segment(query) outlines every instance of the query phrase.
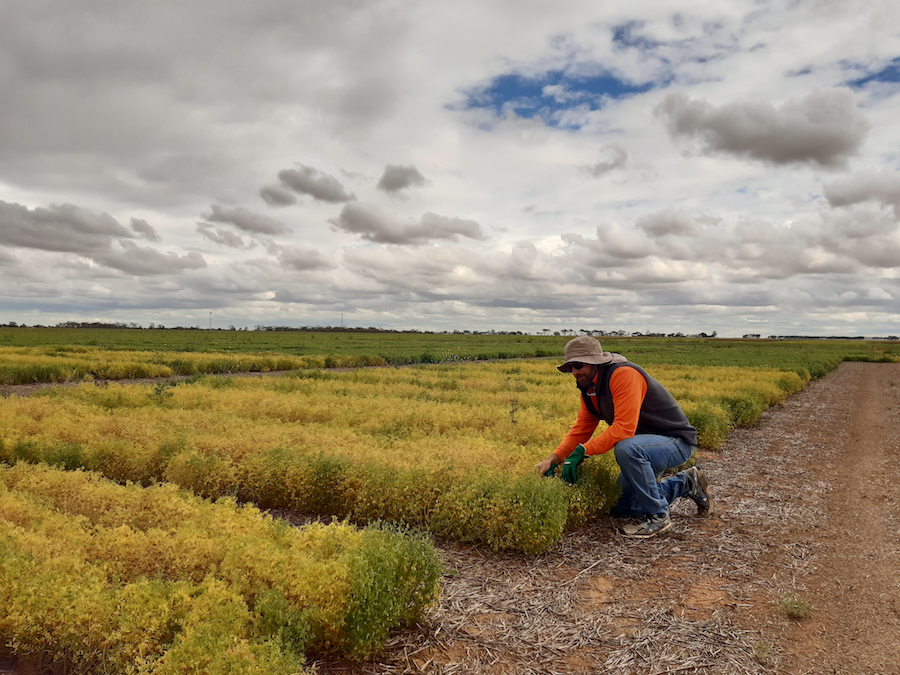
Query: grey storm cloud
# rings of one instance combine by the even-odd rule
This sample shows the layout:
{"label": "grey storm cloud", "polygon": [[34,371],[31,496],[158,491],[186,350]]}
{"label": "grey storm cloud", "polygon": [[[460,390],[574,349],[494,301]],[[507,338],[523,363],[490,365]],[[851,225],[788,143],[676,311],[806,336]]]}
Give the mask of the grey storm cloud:
{"label": "grey storm cloud", "polygon": [[291,230],[286,225],[279,221],[264,215],[255,213],[244,208],[238,207],[228,208],[211,204],[210,211],[202,214],[204,220],[214,223],[230,224],[239,229],[250,233],[271,235],[288,234]]}
{"label": "grey storm cloud", "polygon": [[131,218],[131,228],[139,235],[150,241],[160,241],[160,237],[154,228],[145,220],[136,218]]}
{"label": "grey storm cloud", "polygon": [[95,261],[108,267],[119,270],[133,276],[174,275],[187,270],[200,269],[207,267],[206,261],[200,253],[190,252],[184,255],[179,255],[172,253],[163,253],[153,249],[139,246],[129,241],[119,241],[119,248],[105,252],[94,257]]}
{"label": "grey storm cloud", "polygon": [[297,198],[294,193],[280,186],[270,185],[260,189],[260,195],[265,202],[271,206],[280,207],[290,206],[297,203]]}
{"label": "grey storm cloud", "polygon": [[95,214],[70,204],[52,205],[46,208],[38,207],[32,210],[22,205],[0,201],[0,244],[50,251],[90,254],[108,249],[112,240],[133,238],[135,235],[106,213]]}
{"label": "grey storm cloud", "polygon": [[[32,210],[21,205],[0,202],[0,244],[52,252],[78,254],[98,264],[137,276],[175,273],[189,269],[198,269],[207,266],[202,254],[194,252],[181,256],[139,246],[132,241],[135,235],[106,213],[95,214],[70,204],[52,205],[46,208],[38,207]],[[132,219],[131,223],[133,231],[149,239],[157,238],[154,229],[141,219]]]}
{"label": "grey storm cloud", "polygon": [[283,186],[297,193],[309,195],[315,200],[332,203],[340,203],[350,201],[354,198],[335,177],[304,165],[300,165],[295,169],[286,169],[279,172],[278,177]]}
{"label": "grey storm cloud", "polygon": [[457,241],[460,236],[481,241],[486,239],[479,224],[472,220],[445,217],[429,212],[425,213],[419,222],[406,223],[373,207],[354,201],[345,205],[337,218],[333,218],[329,220],[338,230],[361,235],[363,239],[377,243],[409,245],[418,246],[437,240]]}
{"label": "grey storm cloud", "polygon": [[319,251],[311,248],[302,248],[293,246],[283,247],[279,255],[278,259],[281,265],[286,268],[299,271],[322,270],[334,269],[338,266],[330,260]]}
{"label": "grey storm cloud", "polygon": [[649,235],[653,236],[674,235],[694,235],[698,230],[695,218],[686,212],[668,209],[637,218],[635,224]]}
{"label": "grey storm cloud", "polygon": [[214,228],[208,223],[197,223],[197,231],[205,238],[214,243],[230,248],[239,249],[244,247],[245,242],[241,237],[232,231],[225,228]]}
{"label": "grey storm cloud", "polygon": [[703,99],[692,99],[682,93],[669,94],[653,113],[663,120],[671,137],[675,140],[695,141],[702,154],[726,154],[778,165],[808,163],[831,169],[845,167],[848,158],[857,154],[870,125],[855,103],[851,91],[844,89],[814,92],[799,100],[792,100],[777,108],[769,103],[750,101],[741,101],[717,107]]}
{"label": "grey storm cloud", "polygon": [[900,219],[900,173],[885,171],[872,171],[837,180],[824,186],[824,194],[830,205],[834,207],[842,207],[869,201],[874,201],[893,207],[896,216]]}
{"label": "grey storm cloud", "polygon": [[816,247],[829,253],[835,259],[852,263],[851,271],[855,271],[860,265],[872,268],[895,269],[900,259],[900,228],[895,217],[889,212],[863,204],[825,213],[822,217],[821,223],[816,223],[815,229],[807,227],[807,237]]}
{"label": "grey storm cloud", "polygon": [[705,279],[710,277],[709,267],[698,260],[675,260],[658,254],[657,249],[644,233],[636,233],[627,237],[625,228],[605,228],[597,229],[598,239],[590,239],[574,234],[563,235],[563,241],[569,245],[570,253],[558,260],[558,265],[578,275],[590,286],[623,289],[638,290]]}
{"label": "grey storm cloud", "polygon": [[427,185],[428,181],[419,171],[415,166],[386,165],[383,173],[377,185],[377,188],[389,194],[394,194],[409,187]]}
{"label": "grey storm cloud", "polygon": [[15,256],[8,252],[0,248],[0,266],[5,265],[10,265],[15,264],[19,262]]}
{"label": "grey storm cloud", "polygon": [[622,168],[627,164],[628,158],[628,154],[625,149],[617,145],[609,145],[604,147],[601,153],[601,158],[595,163],[587,167],[587,171],[595,177],[600,177],[617,169]]}

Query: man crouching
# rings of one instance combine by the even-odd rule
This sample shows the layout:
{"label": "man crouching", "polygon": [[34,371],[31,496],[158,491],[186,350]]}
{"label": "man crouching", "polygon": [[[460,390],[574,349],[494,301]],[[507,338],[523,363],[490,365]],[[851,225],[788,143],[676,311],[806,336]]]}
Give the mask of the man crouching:
{"label": "man crouching", "polygon": [[[706,476],[696,466],[658,482],[658,477],[666,470],[680,466],[691,457],[697,444],[697,433],[674,398],[660,383],[638,366],[619,354],[604,352],[599,342],[589,335],[571,339],[565,346],[565,363],[557,368],[562,372],[571,372],[581,393],[581,407],[572,428],[552,454],[534,467],[539,474],[549,475],[557,464],[563,463],[562,478],[573,485],[577,480],[577,466],[588,456],[604,453],[615,447],[615,458],[621,470],[619,480],[623,493],[611,512],[612,517],[632,520],[619,527],[624,536],[640,538],[652,537],[671,528],[668,506],[680,497],[691,498],[697,505],[699,516],[707,516],[712,509]],[[596,437],[592,437],[601,419],[609,426]]]}

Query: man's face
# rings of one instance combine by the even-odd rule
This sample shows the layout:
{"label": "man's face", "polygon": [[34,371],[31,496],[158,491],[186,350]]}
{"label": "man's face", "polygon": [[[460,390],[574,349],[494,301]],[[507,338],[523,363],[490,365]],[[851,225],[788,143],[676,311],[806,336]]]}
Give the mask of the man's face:
{"label": "man's face", "polygon": [[591,387],[598,370],[598,366],[594,365],[577,362],[572,362],[572,373],[579,389],[586,390]]}

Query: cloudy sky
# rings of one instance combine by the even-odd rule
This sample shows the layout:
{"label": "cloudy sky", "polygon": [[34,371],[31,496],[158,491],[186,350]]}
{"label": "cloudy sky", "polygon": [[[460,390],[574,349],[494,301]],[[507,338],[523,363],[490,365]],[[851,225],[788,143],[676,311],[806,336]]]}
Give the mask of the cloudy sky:
{"label": "cloudy sky", "polygon": [[605,330],[873,336],[900,333],[900,3],[884,0],[719,0],[707,2],[417,0],[153,0],[0,0],[0,322],[51,325],[68,320],[192,326],[337,325],[429,330]]}

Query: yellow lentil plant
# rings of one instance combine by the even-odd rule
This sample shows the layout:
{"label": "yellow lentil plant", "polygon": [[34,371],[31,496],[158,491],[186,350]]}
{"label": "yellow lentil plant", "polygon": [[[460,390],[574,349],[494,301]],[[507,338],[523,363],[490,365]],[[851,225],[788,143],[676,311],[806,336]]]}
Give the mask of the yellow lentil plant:
{"label": "yellow lentil plant", "polygon": [[792,393],[802,390],[810,379],[808,374],[769,368],[747,367],[709,367],[655,366],[651,374],[663,384],[676,398],[691,422],[698,430],[700,444],[712,448],[719,447],[724,441],[729,430],[738,426],[746,426],[756,422],[766,409],[781,402]]}
{"label": "yellow lentil plant", "polygon": [[[555,546],[562,532],[608,510],[617,498],[617,467],[612,453],[587,461],[577,488],[533,475],[533,465],[552,451],[570,427],[580,402],[571,377],[560,373],[547,361],[524,360],[495,363],[364,369],[349,372],[297,371],[280,377],[204,377],[153,386],[106,384],[51,389],[32,397],[0,399],[0,459],[48,462],[68,468],[85,467],[118,481],[171,482],[205,497],[231,496],[264,508],[281,507],[365,522],[380,519],[422,527],[441,535],[535,554]],[[731,427],[753,422],[764,410],[806,384],[795,372],[761,368],[656,366],[649,370],[678,398],[706,447],[718,447]]]}
{"label": "yellow lentil plant", "polygon": [[211,503],[170,485],[117,485],[92,473],[64,471],[21,463],[0,470],[0,600],[6,618],[0,619],[0,642],[21,659],[39,666],[57,663],[70,664],[78,672],[208,673],[294,673],[309,650],[363,658],[381,650],[392,627],[417,620],[436,599],[441,566],[433,546],[421,536],[376,524],[360,531],[346,523],[313,523],[296,529],[228,498]]}
{"label": "yellow lentil plant", "polygon": [[319,355],[299,356],[277,353],[174,352],[168,351],[153,352],[103,349],[83,346],[60,347],[0,347],[0,385],[46,382],[62,383],[103,379],[116,380],[183,375],[261,372],[332,367],[351,367],[385,365],[386,361],[382,357],[354,355],[324,356]]}

